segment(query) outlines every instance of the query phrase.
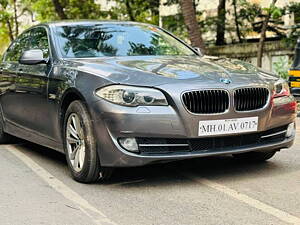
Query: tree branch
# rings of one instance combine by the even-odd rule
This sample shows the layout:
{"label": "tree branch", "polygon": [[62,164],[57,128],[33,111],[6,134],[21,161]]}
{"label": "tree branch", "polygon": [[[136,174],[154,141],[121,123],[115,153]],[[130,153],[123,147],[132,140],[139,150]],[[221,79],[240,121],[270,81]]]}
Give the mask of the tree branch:
{"label": "tree branch", "polygon": [[242,41],[239,25],[237,11],[237,4],[236,0],[233,0],[234,12],[234,18],[236,29],[236,33],[238,37],[239,43],[242,43]]}
{"label": "tree branch", "polygon": [[217,28],[216,41],[216,45],[224,45],[225,43],[225,31],[226,9],[226,0],[219,0],[218,11],[218,17]]}
{"label": "tree branch", "polygon": [[14,39],[14,37],[12,27],[10,22],[8,18],[6,22],[8,28],[10,41],[13,41]]}
{"label": "tree branch", "polygon": [[16,0],[13,0],[14,15],[15,29],[15,36],[17,37],[19,33],[19,25],[18,20],[17,9]]}
{"label": "tree branch", "polygon": [[126,9],[127,13],[128,14],[131,21],[135,21],[135,17],[134,17],[132,9],[130,4],[130,0],[125,0]]}
{"label": "tree branch", "polygon": [[266,17],[263,23],[261,32],[260,37],[258,48],[257,59],[257,65],[258,67],[262,67],[262,61],[264,46],[266,35],[266,33],[268,25],[271,15],[271,9],[275,4],[278,1],[276,0],[272,0],[272,2],[269,8],[270,8]]}
{"label": "tree branch", "polygon": [[52,2],[54,6],[56,12],[60,19],[65,20],[63,19],[68,19],[67,15],[66,15],[60,2],[58,1],[60,0],[52,0]]}

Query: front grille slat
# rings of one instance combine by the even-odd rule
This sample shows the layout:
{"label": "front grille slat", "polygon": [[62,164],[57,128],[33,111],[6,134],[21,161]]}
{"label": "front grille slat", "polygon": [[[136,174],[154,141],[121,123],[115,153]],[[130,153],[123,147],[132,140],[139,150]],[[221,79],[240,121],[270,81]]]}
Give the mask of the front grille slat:
{"label": "front grille slat", "polygon": [[203,100],[204,100],[204,113],[207,113],[208,111],[208,93],[206,92],[204,92],[204,96],[205,96]]}
{"label": "front grille slat", "polygon": [[194,94],[193,92],[189,93],[191,94],[191,108],[194,112],[195,109],[195,105]]}
{"label": "front grille slat", "polygon": [[262,88],[257,87],[253,88],[243,88],[235,90],[234,95],[235,110],[238,111],[247,111],[256,110],[264,107],[267,103],[269,95],[269,92],[267,88]]}
{"label": "front grille slat", "polygon": [[183,102],[188,111],[199,114],[205,114],[222,113],[226,111],[228,109],[229,105],[229,97],[228,93],[224,90],[200,90],[198,91],[193,91],[184,93],[182,97]]}

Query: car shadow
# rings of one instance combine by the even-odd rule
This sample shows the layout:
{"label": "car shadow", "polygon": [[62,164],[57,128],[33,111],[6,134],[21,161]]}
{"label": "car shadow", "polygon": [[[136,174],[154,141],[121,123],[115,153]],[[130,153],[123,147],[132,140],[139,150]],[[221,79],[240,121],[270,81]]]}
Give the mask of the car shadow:
{"label": "car shadow", "polygon": [[[288,162],[278,160],[277,158],[272,159],[269,161],[261,163],[256,163],[244,162],[237,160],[230,156],[220,156],[216,157],[209,157],[184,160],[166,163],[149,165],[141,167],[123,168],[119,168],[115,169],[112,178],[101,183],[103,185],[116,185],[129,187],[142,186],[171,184],[179,182],[188,181],[190,175],[197,178],[222,179],[222,181],[235,179],[243,180],[256,179],[257,176],[262,177],[278,176],[278,175],[295,171],[300,169],[300,164],[299,168],[291,167],[287,167],[286,163]],[[67,163],[64,154],[42,146],[24,141],[20,146],[25,151],[29,151],[50,162],[58,167],[62,167],[66,169]],[[93,185],[100,184],[99,182]]]}

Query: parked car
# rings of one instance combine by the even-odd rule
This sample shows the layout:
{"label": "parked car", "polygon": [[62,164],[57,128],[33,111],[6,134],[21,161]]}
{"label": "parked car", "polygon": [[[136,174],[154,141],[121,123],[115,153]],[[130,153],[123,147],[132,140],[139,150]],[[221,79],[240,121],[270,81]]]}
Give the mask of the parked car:
{"label": "parked car", "polygon": [[297,42],[295,49],[295,54],[294,61],[290,70],[289,71],[289,83],[291,92],[298,102],[300,101],[300,38]]}
{"label": "parked car", "polygon": [[55,22],[38,25],[26,30],[10,45],[3,58],[0,77],[0,139],[3,144],[12,135],[55,149],[65,154],[72,175],[75,180],[86,183],[110,177],[113,167],[134,167],[148,164],[208,156],[230,154],[240,159],[263,161],[269,159],[279,150],[290,147],[294,141],[296,109],[295,99],[290,93],[287,83],[274,74],[263,71],[248,63],[236,60],[204,56],[168,32],[153,25],[130,22],[79,21],[81,22]]}

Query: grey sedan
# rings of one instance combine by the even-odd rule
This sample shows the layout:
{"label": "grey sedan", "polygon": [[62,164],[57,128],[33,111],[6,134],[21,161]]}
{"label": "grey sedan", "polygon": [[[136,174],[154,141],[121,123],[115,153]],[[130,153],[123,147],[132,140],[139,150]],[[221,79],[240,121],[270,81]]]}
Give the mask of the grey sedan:
{"label": "grey sedan", "polygon": [[75,180],[86,183],[108,178],[115,167],[131,167],[191,158],[228,154],[242,160],[261,161],[269,159],[279,150],[290,147],[293,143],[295,134],[296,103],[289,90],[288,84],[276,75],[262,70],[242,61],[204,56],[196,49],[189,46],[165,30],[152,25],[128,22],[79,21],[81,22],[56,22],[37,25],[23,32],[10,46],[6,52],[0,65],[0,140],[2,144],[11,140],[11,135],[43,145],[65,153],[72,176]]}

